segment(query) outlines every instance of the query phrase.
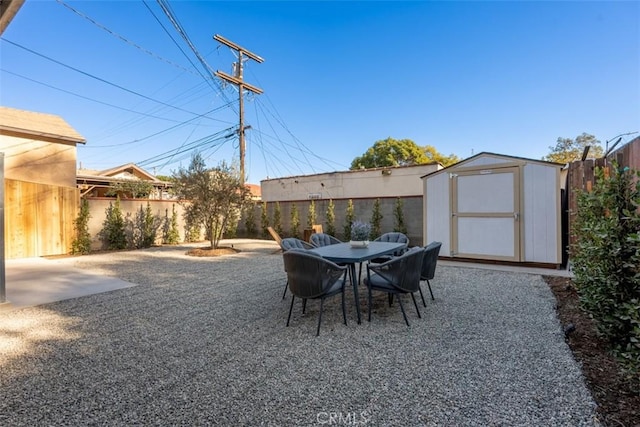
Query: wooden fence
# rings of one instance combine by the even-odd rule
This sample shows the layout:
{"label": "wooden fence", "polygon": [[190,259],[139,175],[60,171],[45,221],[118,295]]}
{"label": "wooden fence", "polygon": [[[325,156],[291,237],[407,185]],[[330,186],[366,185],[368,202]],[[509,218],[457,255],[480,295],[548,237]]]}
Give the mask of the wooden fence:
{"label": "wooden fence", "polygon": [[64,187],[5,179],[5,226],[4,230],[5,244],[5,258],[10,259],[65,254],[69,252],[74,238],[74,223],[78,209],[79,191],[73,187]]}
{"label": "wooden fence", "polygon": [[568,218],[568,229],[567,231],[569,244],[573,244],[575,240],[573,236],[573,226],[578,208],[577,201],[577,196],[580,191],[591,191],[595,183],[596,179],[595,170],[599,167],[605,167],[610,165],[614,161],[621,167],[628,167],[635,170],[640,170],[640,138],[636,138],[605,158],[593,159],[587,159],[583,161],[575,161],[569,164],[567,182],[568,195],[567,210],[566,214]]}

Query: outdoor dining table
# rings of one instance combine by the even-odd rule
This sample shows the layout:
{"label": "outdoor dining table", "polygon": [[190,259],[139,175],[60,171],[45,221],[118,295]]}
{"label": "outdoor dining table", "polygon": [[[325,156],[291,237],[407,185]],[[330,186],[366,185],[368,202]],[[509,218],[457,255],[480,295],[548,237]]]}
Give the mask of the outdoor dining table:
{"label": "outdoor dining table", "polygon": [[360,263],[385,255],[391,254],[407,246],[405,243],[380,242],[372,241],[365,247],[352,247],[350,243],[343,243],[335,244],[309,249],[309,251],[321,256],[326,259],[335,263],[348,264],[350,268],[350,276],[353,285],[358,324],[361,324],[360,306],[358,292],[358,285],[361,279],[356,274],[355,263]]}

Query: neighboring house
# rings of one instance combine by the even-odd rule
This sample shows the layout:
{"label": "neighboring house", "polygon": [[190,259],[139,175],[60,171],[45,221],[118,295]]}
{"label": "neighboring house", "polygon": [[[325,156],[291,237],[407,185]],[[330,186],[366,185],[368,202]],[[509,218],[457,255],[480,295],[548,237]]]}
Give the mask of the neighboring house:
{"label": "neighboring house", "polygon": [[[78,187],[81,191],[82,197],[115,197],[115,195],[108,195],[109,191],[114,185],[135,182],[144,182],[150,185],[151,191],[149,195],[143,198],[154,200],[159,200],[174,199],[168,191],[174,184],[160,180],[143,169],[132,163],[129,163],[124,165],[101,171],[85,169],[78,169],[76,178]],[[124,193],[121,197],[126,198],[134,198],[129,194]]]}
{"label": "neighboring house", "polygon": [[563,259],[563,214],[562,204],[567,204],[564,189],[566,182],[566,171],[561,164],[483,152],[446,168],[423,177],[424,189],[424,245],[435,240],[443,243],[439,256],[445,257],[532,263],[559,266]]}
{"label": "neighboring house", "polygon": [[251,197],[251,200],[256,201],[261,201],[262,198],[261,193],[261,187],[260,185],[252,184],[248,184],[248,183],[244,185],[249,189]]}
{"label": "neighboring house", "polygon": [[17,258],[64,254],[69,252],[74,233],[73,227],[78,205],[78,191],[76,185],[77,144],[86,142],[84,138],[60,116],[4,107],[0,107],[0,152],[4,154],[4,167],[3,171],[5,220],[5,258]]}

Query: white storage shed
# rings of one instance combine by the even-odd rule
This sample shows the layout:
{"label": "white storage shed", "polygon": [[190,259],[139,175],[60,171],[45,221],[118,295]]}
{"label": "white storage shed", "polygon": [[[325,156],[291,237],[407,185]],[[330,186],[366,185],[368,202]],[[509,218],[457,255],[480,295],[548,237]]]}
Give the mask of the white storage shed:
{"label": "white storage shed", "polygon": [[442,242],[440,257],[546,264],[558,266],[562,263],[561,191],[565,184],[563,165],[555,163],[483,152],[436,172],[423,176],[424,244],[434,241]]}

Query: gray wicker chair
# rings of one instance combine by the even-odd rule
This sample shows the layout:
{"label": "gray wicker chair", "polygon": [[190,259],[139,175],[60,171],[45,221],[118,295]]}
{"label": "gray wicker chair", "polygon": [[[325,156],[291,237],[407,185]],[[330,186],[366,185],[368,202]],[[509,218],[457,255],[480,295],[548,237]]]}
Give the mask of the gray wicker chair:
{"label": "gray wicker chair", "polygon": [[410,294],[417,312],[419,318],[421,317],[414,294],[420,290],[420,277],[424,252],[424,248],[416,247],[407,251],[403,254],[381,264],[367,264],[367,275],[365,282],[368,289],[369,311],[367,320],[371,321],[372,301],[372,291],[381,291],[389,294],[389,303],[391,304],[393,295],[398,295],[398,299],[405,322],[409,327],[409,323],[402,303],[401,294]]}
{"label": "gray wicker chair", "polygon": [[287,321],[287,327],[289,325],[294,303],[296,297],[303,299],[303,313],[307,299],[320,299],[320,306],[316,336],[319,335],[322,317],[324,299],[338,294],[342,294],[342,307],[344,324],[347,325],[345,302],[345,286],[347,270],[347,266],[340,266],[312,253],[299,250],[291,250],[283,253],[285,268],[288,279],[288,283],[292,296],[291,304]]}
{"label": "gray wicker chair", "polygon": [[[305,250],[312,249],[314,246],[304,241],[297,238],[291,238],[286,238],[282,239],[279,243],[282,249],[283,253],[289,250],[295,249],[300,250]],[[288,281],[285,285],[283,294],[282,299],[285,299],[288,286]],[[285,273],[286,271],[286,264],[285,266]]]}
{"label": "gray wicker chair", "polygon": [[[434,278],[436,266],[440,249],[443,243],[434,241],[428,244],[424,249],[424,255],[421,272],[420,280],[427,282],[429,291],[431,295],[431,299],[434,300],[433,293],[429,282]],[[420,293],[424,307],[426,307],[426,305],[421,287],[419,287]]]}
{"label": "gray wicker chair", "polygon": [[342,243],[343,242],[335,237],[325,233],[315,233],[310,235],[310,241],[314,246],[319,247]]}

